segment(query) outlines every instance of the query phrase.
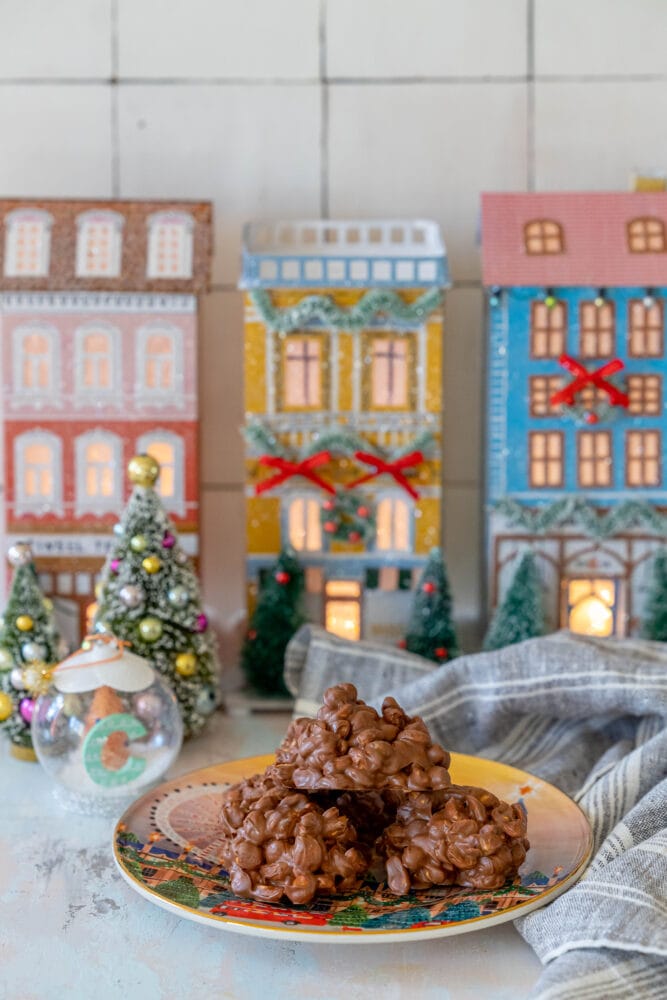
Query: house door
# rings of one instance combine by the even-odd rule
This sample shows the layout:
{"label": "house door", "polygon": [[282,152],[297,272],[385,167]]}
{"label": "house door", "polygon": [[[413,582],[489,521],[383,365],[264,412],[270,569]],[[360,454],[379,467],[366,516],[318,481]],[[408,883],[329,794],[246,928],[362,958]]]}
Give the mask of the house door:
{"label": "house door", "polygon": [[328,580],[325,585],[325,628],[330,632],[341,637],[353,640],[359,640],[361,633],[361,585],[359,581],[353,580]]}
{"label": "house door", "polygon": [[622,609],[622,589],[620,579],[611,577],[580,577],[563,580],[563,593],[561,625],[576,633],[601,637],[624,634],[625,630]]}

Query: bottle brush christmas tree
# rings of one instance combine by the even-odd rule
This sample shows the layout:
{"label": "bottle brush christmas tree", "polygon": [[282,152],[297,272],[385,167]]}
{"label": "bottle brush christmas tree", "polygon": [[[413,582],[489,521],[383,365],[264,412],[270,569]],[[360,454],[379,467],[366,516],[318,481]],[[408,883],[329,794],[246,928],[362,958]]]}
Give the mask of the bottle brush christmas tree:
{"label": "bottle brush christmas tree", "polygon": [[114,529],[116,541],[109,554],[103,572],[95,621],[96,630],[107,631],[130,643],[131,651],[149,660],[171,686],[180,706],[186,736],[199,733],[217,704],[218,669],[215,638],[202,607],[198,581],[185,552],[154,488],[159,474],[159,464],[149,455],[139,455],[129,462],[128,473],[134,488],[120,523]]}
{"label": "bottle brush christmas tree", "polygon": [[405,641],[406,649],[440,664],[460,654],[452,617],[452,599],[445,564],[439,549],[432,549],[415,593],[412,610]]}
{"label": "bottle brush christmas tree", "polygon": [[288,695],[283,679],[285,649],[292,636],[305,620],[301,610],[301,603],[304,587],[304,574],[291,549],[282,551],[261,587],[256,608],[252,616],[242,652],[242,667],[251,686],[259,692],[272,695]]}
{"label": "bottle brush christmas tree", "polygon": [[7,605],[0,630],[0,726],[9,736],[13,755],[25,760],[35,760],[31,737],[31,721],[36,697],[47,683],[48,668],[64,656],[67,651],[56,629],[51,601],[42,595],[29,544],[20,542],[11,546],[7,557],[15,570]]}
{"label": "bottle brush christmas tree", "polygon": [[667,642],[667,549],[660,549],[655,558],[653,568],[653,577],[646,605],[645,617],[642,628],[642,634],[644,638],[663,642]]}
{"label": "bottle brush christmas tree", "polygon": [[510,586],[501,604],[496,610],[491,622],[484,641],[484,650],[499,649],[512,644],[543,635],[545,626],[542,587],[533,552],[526,552],[522,557]]}

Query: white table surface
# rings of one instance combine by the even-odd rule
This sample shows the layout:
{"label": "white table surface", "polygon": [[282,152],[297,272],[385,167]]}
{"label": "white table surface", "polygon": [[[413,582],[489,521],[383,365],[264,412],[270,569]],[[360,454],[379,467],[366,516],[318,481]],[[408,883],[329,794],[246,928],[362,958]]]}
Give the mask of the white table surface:
{"label": "white table surface", "polygon": [[[140,897],[122,880],[115,867],[110,848],[112,821],[65,812],[52,798],[50,781],[38,765],[13,760],[3,739],[0,751],[0,997],[4,1000],[172,1000],[212,997],[245,1000],[298,997],[307,1000],[363,997],[460,1000],[493,996],[495,1000],[522,1000],[539,976],[540,963],[509,922],[494,928],[431,941],[350,946],[266,941],[204,926],[173,916]],[[252,716],[217,714],[205,735],[186,746],[169,776],[173,777],[215,762],[273,751],[283,734],[289,717],[281,713],[264,713]]]}

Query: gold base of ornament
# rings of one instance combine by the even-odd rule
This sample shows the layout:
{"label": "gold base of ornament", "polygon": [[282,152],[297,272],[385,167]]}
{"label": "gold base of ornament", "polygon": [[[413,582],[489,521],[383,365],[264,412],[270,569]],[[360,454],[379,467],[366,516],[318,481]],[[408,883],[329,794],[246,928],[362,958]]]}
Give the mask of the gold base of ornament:
{"label": "gold base of ornament", "polygon": [[16,759],[28,762],[37,762],[37,757],[33,747],[26,747],[14,744],[10,744],[10,752]]}

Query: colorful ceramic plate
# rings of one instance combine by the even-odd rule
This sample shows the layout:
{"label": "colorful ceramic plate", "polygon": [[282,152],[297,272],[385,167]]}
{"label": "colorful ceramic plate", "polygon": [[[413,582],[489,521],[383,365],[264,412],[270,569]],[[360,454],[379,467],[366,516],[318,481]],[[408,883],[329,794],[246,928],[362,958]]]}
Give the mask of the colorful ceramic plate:
{"label": "colorful ceramic plate", "polygon": [[217,862],[217,818],[224,789],[242,778],[262,771],[274,759],[268,755],[215,765],[164,784],[136,801],[118,822],[114,835],[114,856],[121,873],[132,888],[152,902],[187,919],[241,933],[266,937],[336,943],[426,939],[484,928],[515,918],[551,901],[579,878],[592,852],[592,838],[588,821],[571,799],[550,784],[513,767],[475,757],[452,754],[451,775],[456,783],[487,787],[505,801],[520,801],[527,810],[531,848],[516,880],[495,891],[481,891],[451,887],[435,888],[396,898],[381,885],[369,883],[359,891],[341,897],[316,899],[309,907],[266,904],[236,897],[230,890],[226,872]]}

